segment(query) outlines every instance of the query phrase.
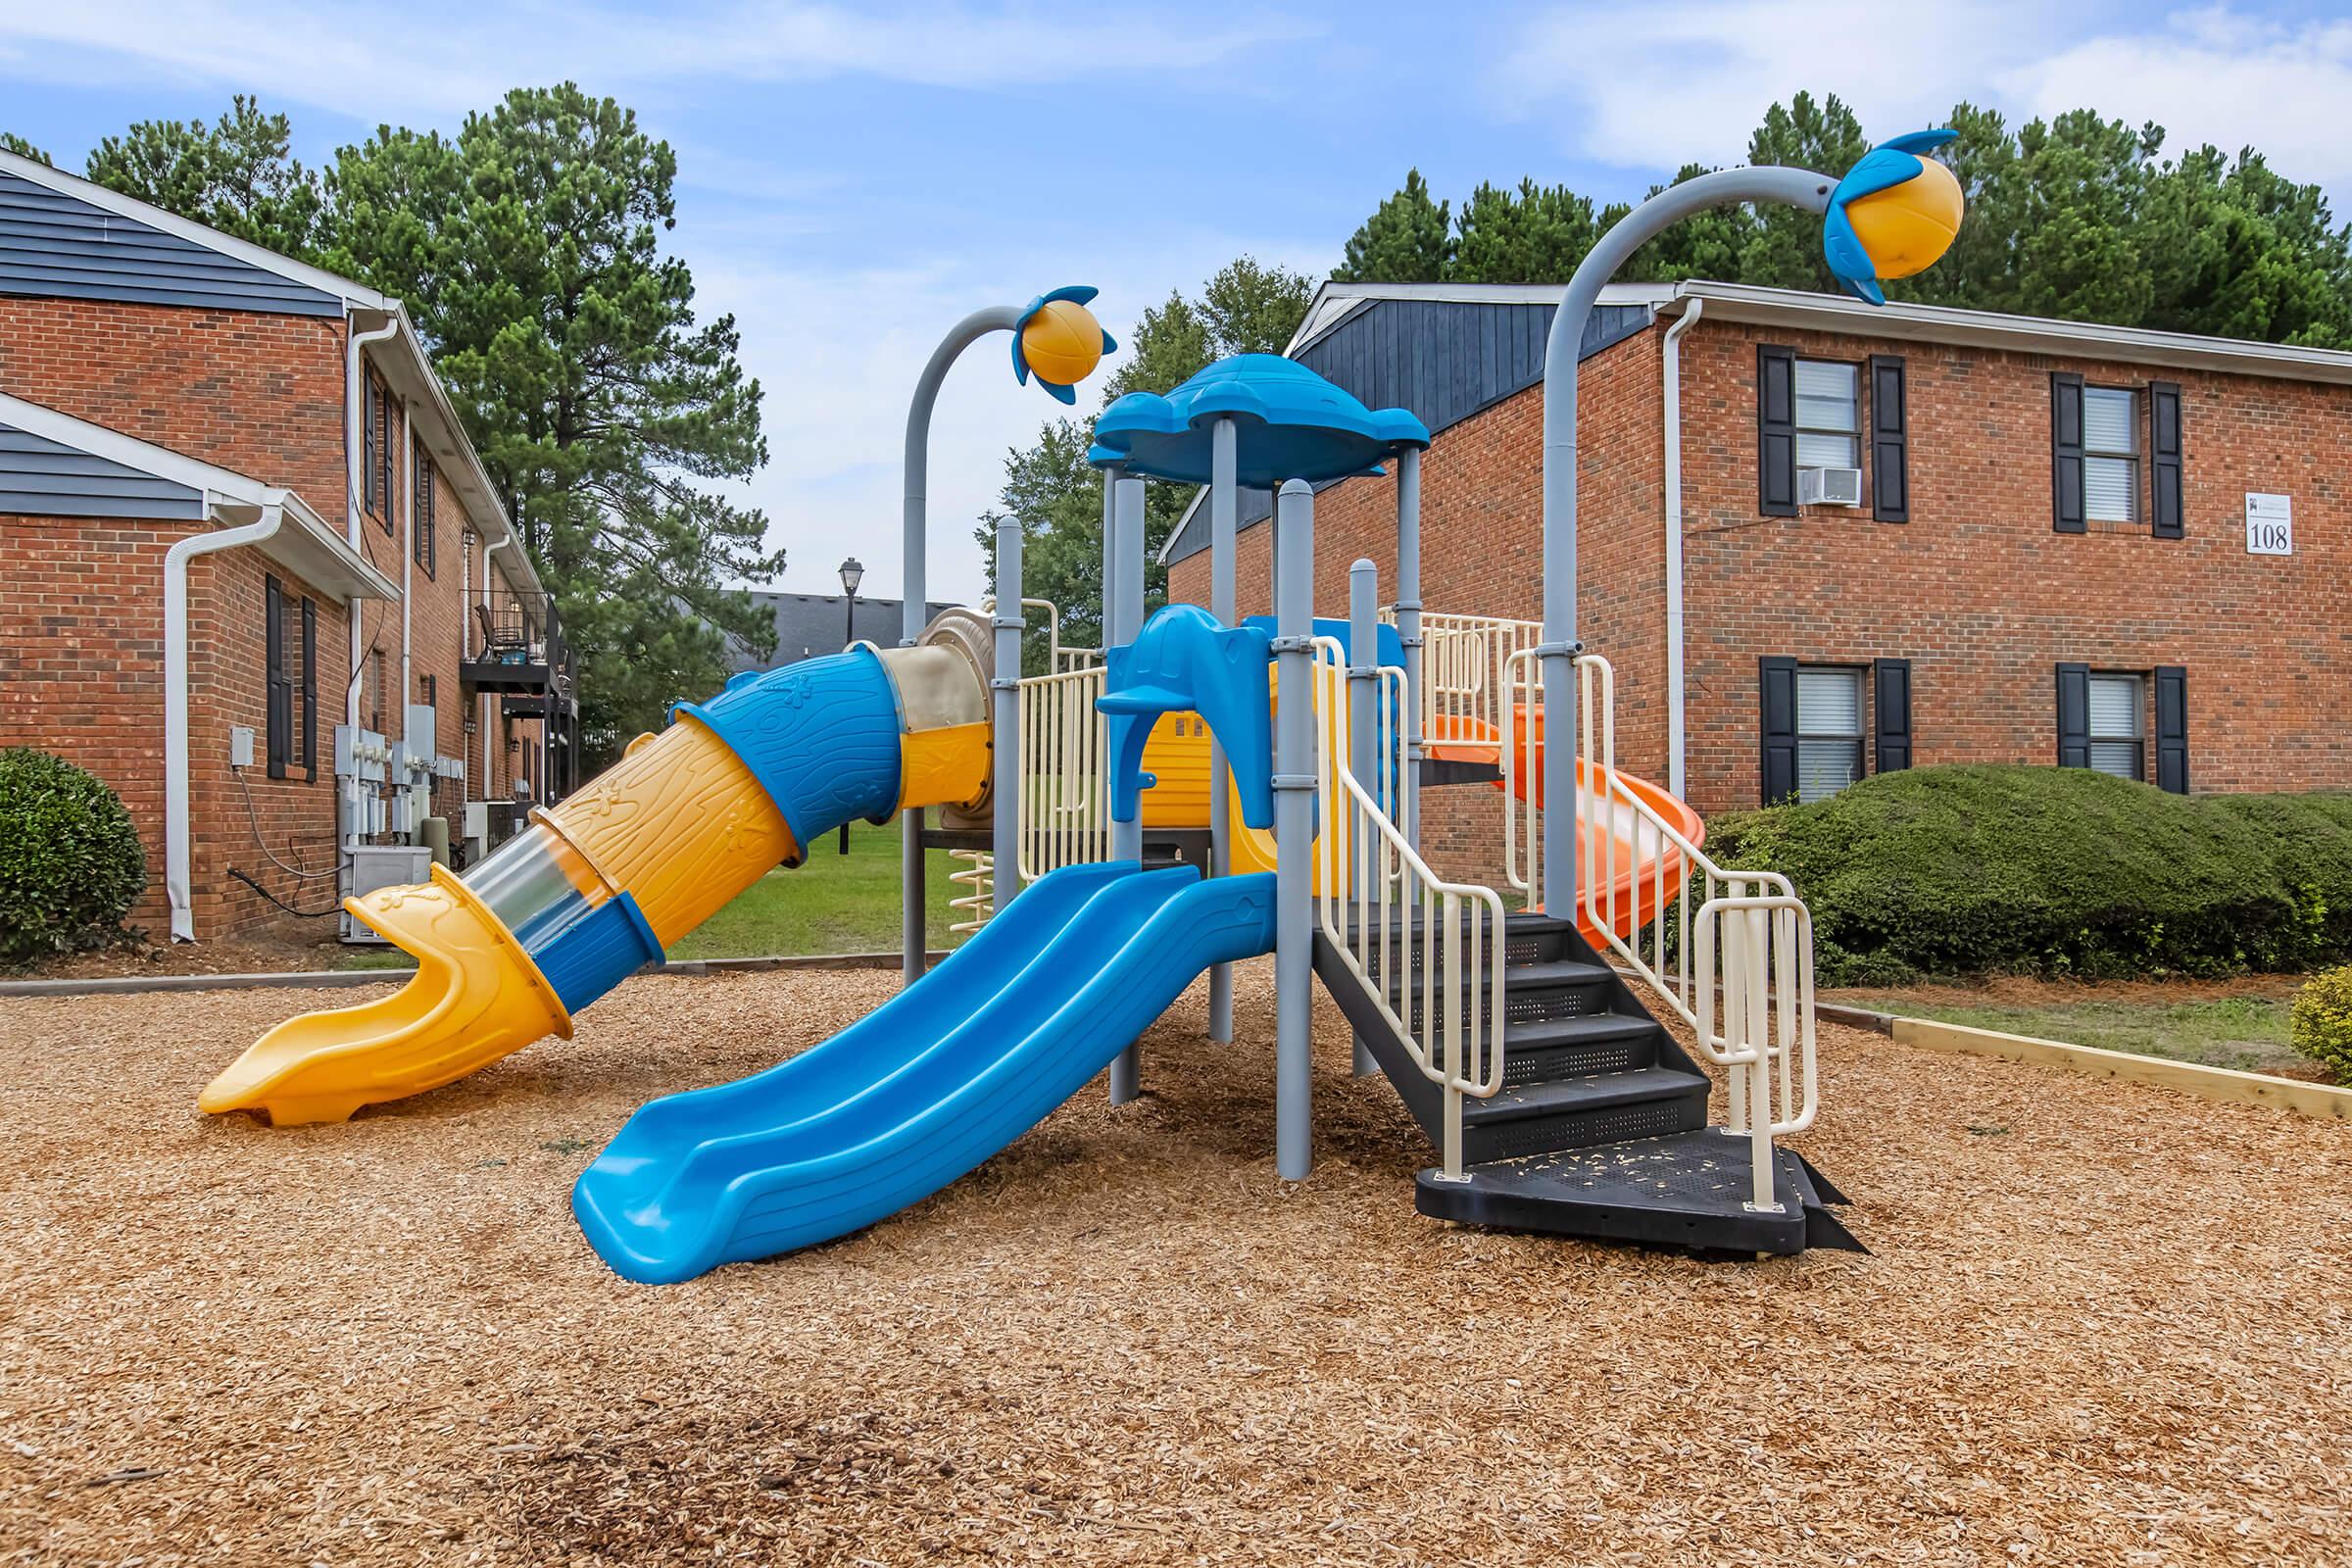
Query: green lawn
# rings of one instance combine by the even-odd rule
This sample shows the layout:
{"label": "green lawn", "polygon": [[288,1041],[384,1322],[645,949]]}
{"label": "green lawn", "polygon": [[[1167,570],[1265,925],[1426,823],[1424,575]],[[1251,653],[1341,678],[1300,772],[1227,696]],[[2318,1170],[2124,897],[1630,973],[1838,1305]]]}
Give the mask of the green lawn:
{"label": "green lawn", "polygon": [[2288,1044],[2290,999],[2248,996],[2170,1003],[2093,1002],[1960,1004],[1897,995],[1839,995],[1838,1002],[1867,1008],[2071,1044],[2251,1071],[2311,1067]]}
{"label": "green lawn", "polygon": [[[901,827],[896,820],[880,828],[859,821],[851,826],[849,855],[838,854],[838,835],[826,834],[798,870],[773,869],[699,928],[671,944],[666,956],[674,959],[899,951],[901,939]],[[929,946],[939,948],[955,945],[948,935],[950,897],[965,890],[949,882],[951,872],[965,868],[965,862],[951,860],[945,851],[931,851],[927,874]]]}

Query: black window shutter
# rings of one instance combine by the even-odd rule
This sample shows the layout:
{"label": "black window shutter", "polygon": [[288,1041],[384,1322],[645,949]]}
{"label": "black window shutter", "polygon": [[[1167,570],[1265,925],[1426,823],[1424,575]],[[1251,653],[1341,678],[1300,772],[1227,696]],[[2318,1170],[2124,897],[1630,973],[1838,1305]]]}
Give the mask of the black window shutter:
{"label": "black window shutter", "polygon": [[2152,535],[2161,538],[2183,538],[2181,394],[2178,383],[2157,381],[2149,384],[2152,518]]}
{"label": "black window shutter", "polygon": [[376,455],[378,403],[374,378],[369,374],[363,377],[361,505],[365,510],[375,511],[375,482],[378,469]]}
{"label": "black window shutter", "polygon": [[1797,737],[1796,687],[1797,662],[1793,658],[1766,657],[1759,660],[1761,707],[1760,804],[1769,806],[1793,796],[1796,792]]}
{"label": "black window shutter", "polygon": [[396,456],[393,450],[393,424],[389,395],[379,384],[376,402],[378,430],[376,443],[377,470],[372,481],[380,498],[379,514],[384,531],[388,534],[396,533],[394,517]]}
{"label": "black window shutter", "polygon": [[2070,372],[2051,373],[2052,408],[2053,531],[2075,533],[2085,533],[2083,388],[2081,375]]}
{"label": "black window shutter", "polygon": [[267,775],[271,778],[286,777],[291,727],[291,704],[284,655],[284,597],[280,581],[272,575],[266,577],[265,600]]}
{"label": "black window shutter", "polygon": [[2058,750],[2058,765],[2084,767],[2089,766],[2089,748],[2087,703],[2088,665],[2081,663],[2061,663],[2056,666]]}
{"label": "black window shutter", "polygon": [[1794,350],[1785,347],[1758,345],[1757,412],[1760,513],[1767,515],[1796,515],[1795,416],[1793,382]]}
{"label": "black window shutter", "polygon": [[315,601],[305,597],[301,609],[303,676],[300,695],[303,755],[306,764],[306,782],[316,782],[318,775],[317,724],[318,701],[317,659],[317,616]]}
{"label": "black window shutter", "polygon": [[2159,666],[2154,671],[2155,705],[2156,783],[2164,791],[2184,795],[2189,792],[2185,699],[2185,669],[2181,666]]}
{"label": "black window shutter", "polygon": [[1872,356],[1868,363],[1871,393],[1871,449],[1874,517],[1882,521],[1908,522],[1906,388],[1904,359],[1894,356]]}
{"label": "black window shutter", "polygon": [[1873,662],[1874,753],[1876,772],[1885,772],[1904,769],[1912,766],[1911,665],[1909,660],[1881,659]]}

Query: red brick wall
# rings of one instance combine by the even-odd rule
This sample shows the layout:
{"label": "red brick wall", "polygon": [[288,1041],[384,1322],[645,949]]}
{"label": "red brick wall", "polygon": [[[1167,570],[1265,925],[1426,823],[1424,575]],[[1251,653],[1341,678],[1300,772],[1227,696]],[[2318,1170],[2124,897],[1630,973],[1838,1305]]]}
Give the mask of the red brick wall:
{"label": "red brick wall", "polygon": [[[1914,763],[2055,761],[2054,664],[2069,661],[2113,669],[2187,668],[2190,784],[2199,791],[2352,788],[2352,748],[2339,710],[2352,676],[2352,585],[2345,574],[2348,488],[2335,472],[2352,419],[2352,388],[1940,345],[1777,331],[1708,318],[1682,341],[1689,797],[1703,813],[1758,804],[1758,658],[1856,663],[1886,657],[1912,661]],[[1662,782],[1667,775],[1664,658],[1661,330],[1649,331],[1586,362],[1581,401],[1580,621],[1585,643],[1615,665],[1620,763]],[[1762,341],[1857,363],[1878,352],[1906,360],[1911,521],[1877,523],[1866,509],[1812,508],[1796,518],[1763,517],[1756,505],[1755,351]],[[1441,433],[1424,463],[1424,606],[1430,610],[1531,618],[1540,613],[1541,389],[1530,389]],[[2061,536],[2050,530],[2049,373],[2059,368],[2105,386],[2175,380],[2183,388],[2185,539],[2156,540],[2144,528]],[[1393,591],[1393,492],[1388,481],[1357,479],[1326,491],[1318,505],[1318,607],[1341,613],[1346,566],[1360,552],[1381,564],[1384,599]],[[1427,840],[1456,867],[1500,831],[1467,790],[1432,795]],[[2250,557],[2243,548],[2243,494],[2252,489],[2294,497],[2295,556]],[[1244,612],[1265,605],[1266,527],[1243,535],[1237,560]],[[1171,596],[1204,604],[1209,561],[1200,553],[1173,565]]]}
{"label": "red brick wall", "polygon": [[[2346,579],[2347,490],[2337,471],[2352,416],[2352,388],[1957,347],[1777,332],[1704,321],[1684,339],[1690,800],[1704,812],[1757,804],[1758,657],[1858,662],[1881,657],[1912,660],[1914,763],[2055,761],[2054,664],[2072,661],[2114,669],[2186,666],[2190,786],[2205,791],[2352,787],[2352,753],[2340,708],[2352,671],[2352,587]],[[1857,361],[1874,352],[1906,359],[1910,521],[1875,522],[1866,509],[1810,509],[1794,519],[1757,514],[1754,403],[1757,342],[1785,343],[1807,355]],[[2153,539],[2145,529],[2062,535],[2051,531],[2049,373],[2063,368],[2096,384],[2143,388],[2152,377],[2182,387],[2184,539]],[[2243,497],[2250,489],[2293,496],[2296,553],[2290,558],[2252,557],[2244,551]]]}
{"label": "red brick wall", "polygon": [[[339,530],[346,502],[343,321],[122,303],[0,298],[0,390],[294,492]],[[167,926],[163,893],[162,555],[190,525],[0,517],[0,743],[39,744],[82,760],[125,796],[150,850],[151,891],[135,917],[160,937]],[[250,548],[199,560],[191,569],[191,874],[197,936],[214,939],[279,915],[227,872],[234,865],[302,909],[332,906],[332,880],[302,881],[273,867],[256,846],[244,797],[226,763],[231,725],[251,725],[266,759],[263,595],[270,563]],[[511,776],[482,780],[479,736],[468,742],[460,670],[465,621],[459,550],[466,519],[455,491],[440,483],[434,574],[408,559],[411,487],[396,479],[387,518],[366,484],[361,553],[395,582],[408,582],[409,682],[401,689],[402,604],[370,600],[360,605],[364,672],[382,655],[384,731],[398,740],[406,703],[424,701],[424,676],[434,679],[438,754],[470,757],[468,786],[439,789],[433,803],[461,832],[463,796],[512,794]],[[308,867],[332,867],[337,831],[331,734],[346,715],[350,630],[343,606],[279,570],[289,596],[317,603],[318,781],[271,781],[259,761],[249,778],[264,839],[280,860]],[[389,419],[398,473],[409,471],[400,406]],[[373,692],[362,684],[362,721],[372,717]],[[493,744],[501,774],[509,759]]]}
{"label": "red brick wall", "polygon": [[[255,844],[254,822],[229,762],[230,728],[242,724],[255,730],[256,764],[247,774],[262,837],[279,859],[300,867],[332,869],[335,850],[331,744],[347,656],[341,608],[249,549],[199,558],[189,565],[191,903],[199,936],[216,936],[277,917],[268,902],[226,873],[234,865],[299,908],[332,906],[333,881],[304,881],[274,868]],[[164,558],[172,543],[200,529],[192,523],[0,516],[0,746],[28,745],[63,756],[102,778],[128,806],[147,854],[149,888],[129,917],[159,941],[166,935],[163,585]],[[319,780],[268,778],[264,578],[274,571],[295,610],[289,623],[298,640],[300,599],[309,593],[318,606]]]}
{"label": "red brick wall", "polygon": [[0,389],[67,414],[299,493],[325,518],[340,521],[344,502],[343,428],[344,322],[325,318],[100,302],[0,298]]}

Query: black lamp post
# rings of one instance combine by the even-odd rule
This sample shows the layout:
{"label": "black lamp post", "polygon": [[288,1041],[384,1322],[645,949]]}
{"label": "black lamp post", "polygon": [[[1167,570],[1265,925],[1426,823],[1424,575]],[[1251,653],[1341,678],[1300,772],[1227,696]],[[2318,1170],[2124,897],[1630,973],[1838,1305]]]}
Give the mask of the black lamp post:
{"label": "black lamp post", "polygon": [[[845,649],[856,641],[854,623],[856,596],[863,574],[863,566],[854,556],[844,560],[839,568],[839,576],[845,592]],[[846,821],[840,826],[837,846],[839,855],[847,856],[849,852],[849,825]]]}

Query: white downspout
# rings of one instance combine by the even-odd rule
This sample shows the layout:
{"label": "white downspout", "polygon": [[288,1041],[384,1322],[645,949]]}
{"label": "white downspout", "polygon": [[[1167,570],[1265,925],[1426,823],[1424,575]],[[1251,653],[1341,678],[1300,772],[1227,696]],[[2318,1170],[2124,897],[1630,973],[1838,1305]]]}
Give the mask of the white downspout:
{"label": "white downspout", "polygon": [[1666,673],[1669,757],[1669,792],[1679,800],[1686,797],[1686,707],[1684,611],[1684,555],[1681,438],[1680,339],[1703,315],[1703,299],[1692,297],[1664,335],[1662,390],[1663,395]]}
{"label": "white downspout", "polygon": [[[189,829],[189,672],[187,584],[189,562],[196,558],[266,541],[278,532],[283,520],[282,503],[265,503],[257,522],[225,530],[193,534],[174,542],[166,555],[164,614],[167,891],[171,939],[176,943],[193,941]],[[206,497],[206,514],[210,516],[213,497]]]}
{"label": "white downspout", "polygon": [[412,658],[412,590],[415,560],[416,477],[409,402],[404,398],[401,403],[401,449],[399,470],[402,477],[402,494],[399,504],[404,521],[402,531],[402,612],[399,714],[402,758],[400,791],[403,802],[403,821],[411,843],[420,842],[422,813],[418,809],[409,760],[414,755],[408,717],[414,691]]}
{"label": "white downspout", "polygon": [[[397,316],[380,328],[347,333],[346,415],[347,496],[346,501],[346,536],[351,549],[365,560],[361,537],[363,524],[362,486],[368,479],[360,472],[364,445],[361,426],[364,411],[362,350],[398,334],[399,326]],[[346,602],[349,656],[344,723],[355,735],[361,727],[360,690],[364,675],[363,615],[362,602],[356,598]],[[363,788],[356,776],[337,781],[343,815],[339,842],[348,848],[358,842]]]}

